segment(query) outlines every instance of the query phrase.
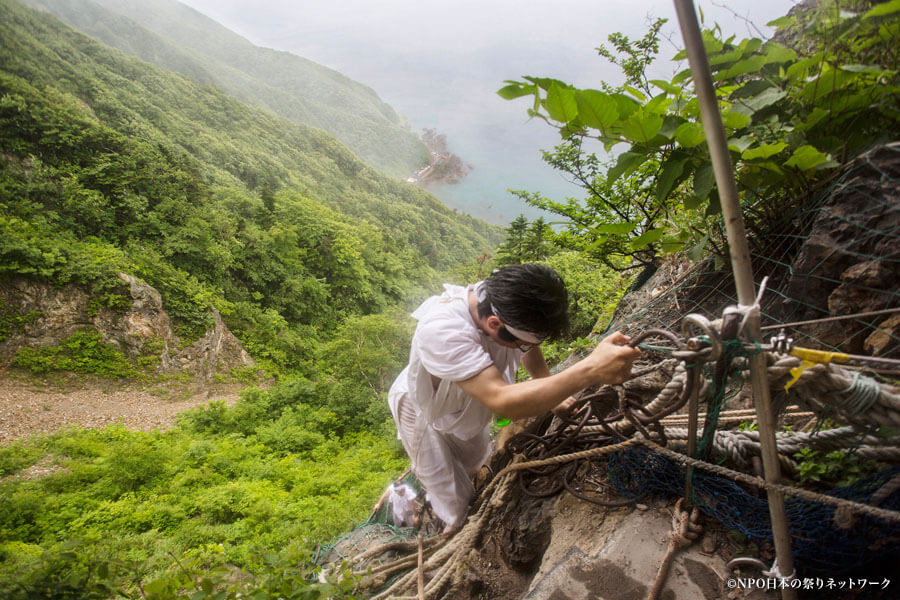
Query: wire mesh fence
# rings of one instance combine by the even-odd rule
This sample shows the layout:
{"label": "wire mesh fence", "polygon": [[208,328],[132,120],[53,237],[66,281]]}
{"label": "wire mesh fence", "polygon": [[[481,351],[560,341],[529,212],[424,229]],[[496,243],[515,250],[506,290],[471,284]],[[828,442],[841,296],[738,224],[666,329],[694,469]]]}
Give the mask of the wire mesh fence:
{"label": "wire mesh fence", "polygon": [[[842,174],[822,188],[811,192],[809,200],[796,207],[784,207],[784,212],[751,238],[750,244],[755,280],[769,279],[761,303],[763,330],[768,333],[783,327],[798,346],[891,358],[900,357],[900,186],[900,143],[878,147],[858,158]],[[698,264],[670,263],[646,283],[640,292],[622,302],[608,329],[634,332],[655,327],[677,331],[685,314],[698,313],[715,320],[726,306],[738,304],[733,278],[728,267],[716,268],[716,260],[708,259]],[[837,321],[833,317],[853,317]]]}

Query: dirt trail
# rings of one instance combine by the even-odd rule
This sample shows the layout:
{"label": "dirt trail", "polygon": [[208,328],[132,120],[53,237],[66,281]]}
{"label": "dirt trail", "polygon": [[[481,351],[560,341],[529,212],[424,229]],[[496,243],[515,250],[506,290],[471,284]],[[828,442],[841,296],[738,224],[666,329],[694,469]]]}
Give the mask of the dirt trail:
{"label": "dirt trail", "polygon": [[247,386],[238,384],[200,386],[196,384],[151,384],[146,386],[92,379],[57,381],[47,381],[8,372],[0,374],[0,445],[37,433],[48,433],[69,425],[97,428],[113,423],[119,422],[128,429],[149,430],[172,427],[179,412],[216,400],[232,404],[238,399],[240,390]]}

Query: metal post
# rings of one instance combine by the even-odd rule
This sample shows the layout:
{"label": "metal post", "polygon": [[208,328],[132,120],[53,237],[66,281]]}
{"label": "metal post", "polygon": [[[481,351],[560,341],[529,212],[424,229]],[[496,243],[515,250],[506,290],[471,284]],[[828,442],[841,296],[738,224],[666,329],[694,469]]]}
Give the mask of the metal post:
{"label": "metal post", "polygon": [[[728,148],[709,65],[692,0],[673,0],[684,40],[695,88],[699,101],[702,119],[722,207],[738,299],[741,305],[749,306],[755,303],[755,292],[749,250]],[[778,460],[766,367],[764,354],[750,356],[751,381],[759,428],[762,458],[766,481],[772,483],[780,482],[780,466]],[[795,574],[783,494],[773,490],[767,490],[770,516],[775,546],[777,572],[786,577]],[[753,341],[760,339],[760,322],[757,314],[746,323],[745,331]],[[796,592],[788,587],[782,590],[783,600],[796,600]]]}
{"label": "metal post", "polygon": [[[687,374],[691,384],[691,395],[689,396],[688,411],[689,418],[688,423],[687,455],[692,458],[695,458],[697,443],[698,416],[699,410],[699,395],[701,384],[701,364],[695,364]],[[685,496],[688,506],[693,506],[693,488],[692,484],[693,476],[693,467],[689,466],[686,471],[685,484]],[[684,385],[688,385],[687,379]]]}

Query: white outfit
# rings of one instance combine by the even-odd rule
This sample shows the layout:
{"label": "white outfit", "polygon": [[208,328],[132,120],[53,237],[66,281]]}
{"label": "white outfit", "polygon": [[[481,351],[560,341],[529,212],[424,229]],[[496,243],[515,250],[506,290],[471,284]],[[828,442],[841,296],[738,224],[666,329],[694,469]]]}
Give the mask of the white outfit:
{"label": "white outfit", "polygon": [[451,527],[461,526],[474,490],[472,477],[491,455],[489,428],[492,412],[453,383],[471,378],[493,364],[508,383],[514,383],[516,371],[523,355],[518,349],[505,347],[495,342],[477,326],[469,310],[469,290],[478,291],[482,283],[467,287],[446,284],[443,295],[430,297],[411,314],[419,321],[412,341],[409,364],[397,378],[389,391],[388,400],[398,431],[398,436],[412,461],[412,470],[428,492],[432,507],[438,517]]}
{"label": "white outfit", "polygon": [[414,489],[410,486],[405,484],[397,487],[404,492],[402,494],[398,493],[398,488],[393,487],[392,483],[389,499],[391,506],[394,525],[401,527],[412,526],[414,523],[414,518],[415,500],[417,495]]}

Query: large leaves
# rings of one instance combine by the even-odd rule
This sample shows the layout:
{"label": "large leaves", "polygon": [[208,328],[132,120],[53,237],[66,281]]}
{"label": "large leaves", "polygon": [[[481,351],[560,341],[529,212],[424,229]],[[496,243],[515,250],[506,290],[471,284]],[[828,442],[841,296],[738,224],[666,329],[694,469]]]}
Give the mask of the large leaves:
{"label": "large leaves", "polygon": [[605,132],[616,124],[618,117],[618,105],[615,99],[608,94],[597,90],[588,89],[575,91],[575,99],[579,117],[584,125]]}
{"label": "large leaves", "polygon": [[[800,41],[791,39],[792,47],[808,49],[806,56],[798,56],[795,50],[772,40],[723,38],[717,27],[702,33],[716,87],[721,117],[737,176],[738,191],[762,202],[781,203],[807,191],[810,181],[837,164],[832,156],[851,156],[875,136],[900,135],[900,66],[895,48],[900,37],[900,0],[889,0],[861,15],[835,9],[829,0],[818,11],[805,15]],[[594,137],[602,141],[608,151],[618,144],[623,148],[602,172],[602,159],[579,151],[556,163],[589,189],[595,202],[606,203],[622,220],[622,231],[608,231],[610,213],[605,213],[602,227],[595,228],[596,240],[606,236],[632,235],[632,250],[671,249],[682,239],[684,216],[672,212],[676,206],[691,219],[704,219],[719,212],[719,201],[699,109],[689,70],[682,70],[670,80],[650,79],[644,70],[642,79],[629,70],[627,84],[616,89],[580,90],[552,80],[527,79],[523,84],[505,89],[503,96],[528,95],[528,85],[535,85],[535,95],[546,93],[541,105],[545,118],[558,122],[565,138]],[[597,196],[596,187],[598,179],[628,190],[624,197]],[[661,214],[672,230],[655,239]],[[798,19],[790,17],[775,21],[776,26],[795,27]],[[644,221],[632,229],[635,214],[643,215]],[[597,249],[611,247],[604,241]],[[654,163],[654,169],[641,168]]]}

